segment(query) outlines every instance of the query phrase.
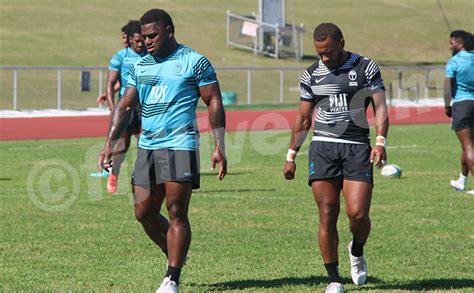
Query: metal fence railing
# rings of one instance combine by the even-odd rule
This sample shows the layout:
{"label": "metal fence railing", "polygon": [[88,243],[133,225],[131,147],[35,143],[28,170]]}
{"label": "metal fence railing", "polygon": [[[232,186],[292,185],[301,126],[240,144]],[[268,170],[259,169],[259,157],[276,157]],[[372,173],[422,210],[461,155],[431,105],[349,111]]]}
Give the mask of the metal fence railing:
{"label": "metal fence railing", "polygon": [[[95,98],[104,91],[107,73],[107,68],[99,66],[80,67],[62,66],[0,66],[0,110],[63,109],[80,109],[98,107],[95,103]],[[238,97],[237,104],[248,105],[294,103],[298,100],[300,75],[306,67],[216,67],[222,91],[234,91]],[[443,66],[381,66],[381,70],[385,80],[389,102],[395,99],[409,99],[416,102],[421,98],[438,98],[442,97],[444,70]],[[84,76],[89,77],[87,86],[84,86]]]}

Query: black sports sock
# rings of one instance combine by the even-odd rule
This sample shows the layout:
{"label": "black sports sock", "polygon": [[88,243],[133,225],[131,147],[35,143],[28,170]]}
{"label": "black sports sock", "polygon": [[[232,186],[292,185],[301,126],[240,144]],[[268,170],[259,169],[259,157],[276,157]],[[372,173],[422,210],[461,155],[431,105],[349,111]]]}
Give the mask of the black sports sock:
{"label": "black sports sock", "polygon": [[351,254],[356,257],[359,257],[363,255],[363,247],[365,243],[361,243],[353,239],[352,244]]}
{"label": "black sports sock", "polygon": [[179,281],[179,280],[181,269],[170,266],[169,265],[165,276],[168,277],[170,277],[171,280],[176,282],[178,285]]}
{"label": "black sports sock", "polygon": [[339,275],[338,268],[338,262],[334,262],[336,263],[332,263],[324,264],[328,274],[328,283],[335,282],[341,282],[341,279]]}

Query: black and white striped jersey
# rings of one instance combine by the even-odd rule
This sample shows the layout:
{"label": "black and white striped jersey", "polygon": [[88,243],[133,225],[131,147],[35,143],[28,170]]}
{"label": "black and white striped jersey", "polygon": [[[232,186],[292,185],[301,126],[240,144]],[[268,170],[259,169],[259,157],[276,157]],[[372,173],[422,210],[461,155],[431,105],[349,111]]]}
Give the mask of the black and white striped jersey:
{"label": "black and white striped jersey", "polygon": [[329,70],[321,60],[315,63],[305,70],[301,77],[300,87],[301,91],[300,100],[314,103],[316,111],[313,140],[334,142],[362,144],[370,142],[369,126],[366,115],[366,110],[372,99],[372,94],[376,91],[384,90],[384,85],[379,68],[375,62],[351,52],[348,60],[337,69]]}

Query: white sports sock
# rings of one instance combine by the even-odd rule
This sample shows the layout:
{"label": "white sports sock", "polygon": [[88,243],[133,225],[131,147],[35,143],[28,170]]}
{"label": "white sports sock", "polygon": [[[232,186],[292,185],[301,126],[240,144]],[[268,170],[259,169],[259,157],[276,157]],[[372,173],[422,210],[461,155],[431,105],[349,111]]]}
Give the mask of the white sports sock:
{"label": "white sports sock", "polygon": [[467,177],[468,176],[464,176],[461,172],[460,174],[460,178],[459,176],[458,182],[463,185],[466,185]]}

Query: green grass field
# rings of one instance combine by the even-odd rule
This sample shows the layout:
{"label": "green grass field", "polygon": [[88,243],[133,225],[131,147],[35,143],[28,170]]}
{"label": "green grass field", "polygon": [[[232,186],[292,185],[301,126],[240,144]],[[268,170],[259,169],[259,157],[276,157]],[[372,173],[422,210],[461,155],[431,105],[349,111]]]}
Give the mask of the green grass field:
{"label": "green grass field", "polygon": [[[189,45],[207,56],[215,66],[240,66],[246,64],[254,66],[298,65],[295,60],[277,60],[226,47],[226,10],[246,16],[258,10],[258,0],[182,0],[178,1],[166,0],[152,2],[144,0],[127,1],[97,0],[70,1],[44,0],[0,0],[0,38],[5,41],[0,42],[0,65],[37,65],[106,66],[111,55],[120,48],[120,28],[129,19],[137,19],[148,9],[159,7],[168,11],[174,19],[178,41]],[[313,29],[320,22],[330,21],[339,24],[345,35],[347,49],[366,55],[381,63],[397,64],[444,63],[449,58],[448,41],[449,32],[436,1],[421,0],[383,1],[344,0],[340,1],[304,0],[286,0],[286,20],[304,24],[307,30],[305,37],[305,55],[315,55],[311,39]],[[469,0],[442,0],[441,3],[452,29],[474,30],[474,3]]]}
{"label": "green grass field", "polygon": [[[87,176],[94,170],[95,158],[103,142],[102,138],[89,139],[1,142],[0,196],[2,221],[0,232],[0,291],[82,292],[117,291],[151,292],[160,285],[166,260],[146,236],[134,218],[130,195],[129,176],[136,150],[132,149],[120,178],[119,195],[104,194],[105,180]],[[325,287],[325,272],[319,253],[316,235],[317,224],[317,210],[306,182],[307,167],[305,151],[297,160],[298,168],[296,181],[288,182],[282,178],[282,165],[289,137],[289,131],[233,132],[227,136],[229,176],[220,183],[209,170],[209,148],[211,140],[208,134],[203,134],[201,152],[202,170],[201,189],[194,193],[190,210],[193,236],[188,263],[182,272],[182,292],[231,291],[258,292],[321,292]],[[370,290],[375,292],[424,290],[473,292],[474,288],[473,270],[474,228],[473,197],[450,189],[448,181],[459,174],[460,145],[447,124],[415,126],[395,126],[391,127],[388,153],[390,162],[398,164],[403,170],[402,179],[383,179],[377,171],[371,216],[373,227],[366,249],[370,276],[368,285],[359,288],[353,285],[345,286],[348,291]],[[349,282],[350,274],[345,246],[350,239],[347,217],[342,212],[339,223],[341,275]],[[474,187],[471,177],[469,187]]]}

